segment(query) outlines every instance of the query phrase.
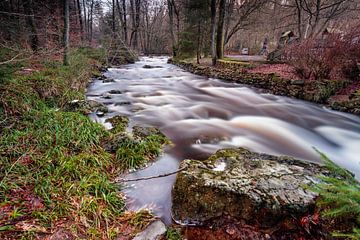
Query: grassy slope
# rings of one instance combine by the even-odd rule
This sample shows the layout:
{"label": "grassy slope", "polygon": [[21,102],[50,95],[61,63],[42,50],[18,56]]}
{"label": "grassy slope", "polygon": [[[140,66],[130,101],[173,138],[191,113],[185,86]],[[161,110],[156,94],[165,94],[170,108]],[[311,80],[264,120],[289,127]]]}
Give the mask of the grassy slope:
{"label": "grassy slope", "polygon": [[[123,228],[122,222],[125,205],[118,186],[111,181],[127,166],[135,166],[127,164],[128,158],[119,156],[119,151],[126,157],[127,151],[138,153],[143,160],[148,159],[141,143],[135,142],[128,150],[118,146],[118,154],[105,152],[101,144],[115,138],[117,133],[108,132],[100,125],[78,112],[67,112],[63,110],[67,103],[76,99],[85,99],[84,90],[92,74],[100,74],[95,66],[100,66],[101,51],[88,49],[75,50],[71,55],[69,68],[62,66],[60,61],[45,59],[37,60],[22,65],[30,68],[35,67],[36,71],[25,72],[20,70],[21,64],[1,66],[0,71],[0,234],[1,239],[31,239],[38,236],[56,233],[60,229],[65,229],[62,238],[67,234],[79,239],[112,239],[119,235]],[[153,154],[158,154],[165,141],[162,137],[150,137],[154,144],[144,144],[152,147]]]}

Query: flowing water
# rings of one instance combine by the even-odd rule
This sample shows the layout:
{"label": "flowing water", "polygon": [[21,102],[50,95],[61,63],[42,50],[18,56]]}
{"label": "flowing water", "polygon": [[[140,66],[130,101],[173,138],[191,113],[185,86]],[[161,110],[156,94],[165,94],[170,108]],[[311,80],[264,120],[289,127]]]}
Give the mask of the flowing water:
{"label": "flowing water", "polygon": [[[109,69],[104,75],[116,81],[107,83],[97,80],[92,83],[88,90],[88,98],[107,104],[110,112],[102,118],[92,115],[95,120],[106,125],[105,119],[118,114],[129,116],[132,125],[138,124],[158,127],[174,143],[173,147],[167,149],[163,155],[153,164],[145,169],[128,174],[126,178],[131,179],[161,174],[176,171],[181,160],[188,158],[203,159],[220,148],[237,147],[245,147],[254,151],[277,155],[288,155],[314,162],[320,162],[319,157],[313,147],[327,154],[333,161],[355,173],[358,179],[360,175],[360,118],[355,116],[329,110],[320,106],[294,99],[263,93],[259,90],[242,85],[195,75],[167,63],[167,57],[160,57],[152,58],[144,57],[134,64]],[[133,182],[126,187],[124,191],[127,195],[129,208],[135,210],[144,207],[150,208],[166,222],[170,223],[171,191],[175,175],[143,181]],[[107,94],[112,90],[119,90],[118,94]],[[142,68],[145,64],[156,68]]]}

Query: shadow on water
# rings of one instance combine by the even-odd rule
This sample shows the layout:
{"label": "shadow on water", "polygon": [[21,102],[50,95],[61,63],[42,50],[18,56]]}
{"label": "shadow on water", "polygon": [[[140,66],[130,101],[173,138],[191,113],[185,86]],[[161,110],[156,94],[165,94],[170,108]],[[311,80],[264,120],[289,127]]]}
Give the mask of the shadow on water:
{"label": "shadow on water", "polygon": [[[254,151],[277,155],[288,155],[314,162],[320,162],[318,154],[314,151],[313,146],[327,154],[333,161],[355,173],[359,179],[360,172],[360,121],[358,117],[329,110],[316,105],[298,100],[262,93],[257,90],[238,84],[225,82],[215,79],[210,79],[189,73],[175,66],[166,63],[168,59],[164,57],[150,58],[144,57],[138,63],[110,69],[104,74],[110,78],[114,78],[114,82],[105,83],[96,80],[88,89],[88,98],[105,103],[110,110],[109,114],[102,118],[94,116],[95,120],[104,123],[105,118],[120,114],[129,116],[131,123],[157,127],[176,144],[148,168],[129,174],[126,178],[131,179],[162,174],[177,170],[180,161],[187,158],[204,159],[219,148],[238,147],[245,147]],[[171,222],[170,212],[171,204],[171,191],[175,175],[143,181],[132,182],[123,190],[127,195],[129,208],[134,210],[144,207],[149,207],[167,223]],[[112,90],[118,90],[116,94],[111,94],[104,98],[104,94]],[[155,68],[142,68],[145,64]]]}

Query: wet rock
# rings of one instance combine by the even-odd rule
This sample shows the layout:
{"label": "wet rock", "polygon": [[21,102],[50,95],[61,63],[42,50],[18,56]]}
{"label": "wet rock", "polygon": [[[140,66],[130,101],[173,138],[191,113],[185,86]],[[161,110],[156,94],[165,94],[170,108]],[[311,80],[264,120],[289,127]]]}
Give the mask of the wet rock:
{"label": "wet rock", "polygon": [[96,114],[98,117],[103,117],[105,114],[105,112],[99,111],[97,111]]}
{"label": "wet rock", "polygon": [[102,81],[104,83],[108,83],[115,82],[115,80],[110,78],[107,78]]}
{"label": "wet rock", "polygon": [[111,90],[107,93],[112,94],[122,94],[123,92],[119,90]]}
{"label": "wet rock", "polygon": [[166,227],[164,223],[162,221],[158,220],[149,225],[145,230],[138,234],[132,239],[135,240],[157,240],[161,239],[162,235],[164,235],[166,231]]}
{"label": "wet rock", "polygon": [[115,106],[118,106],[129,105],[132,103],[128,101],[123,101],[125,102],[119,102],[115,103]]}
{"label": "wet rock", "polygon": [[108,112],[108,108],[103,104],[93,100],[73,100],[65,105],[64,109],[67,111],[78,111],[86,115],[96,111],[103,112],[105,113]]}
{"label": "wet rock", "polygon": [[101,97],[105,99],[111,99],[111,95],[108,93],[104,93],[104,95],[103,93]]}
{"label": "wet rock", "polygon": [[165,137],[161,132],[160,130],[154,127],[150,127],[134,126],[133,129],[133,134],[135,138],[139,138],[142,139],[147,137],[151,135],[157,135]]}
{"label": "wet rock", "polygon": [[291,84],[294,85],[304,85],[305,83],[305,81],[300,79],[295,80],[297,79],[293,80],[291,80]]}
{"label": "wet rock", "polygon": [[126,129],[129,123],[129,121],[128,117],[119,115],[117,116],[116,116],[106,119],[105,122],[108,122],[112,124],[113,128],[110,130],[114,133],[124,132]]}
{"label": "wet rock", "polygon": [[236,219],[242,219],[248,224],[255,225],[261,228],[268,228],[280,225],[292,218],[298,218],[314,210],[316,194],[308,190],[304,189],[304,185],[313,183],[317,181],[315,175],[327,172],[318,165],[297,160],[290,157],[279,157],[263,154],[253,153],[245,149],[233,149],[221,150],[203,162],[194,160],[185,160],[181,163],[180,168],[187,168],[178,174],[172,193],[173,197],[172,213],[175,220],[185,223],[202,224],[219,221],[223,216],[230,216]]}
{"label": "wet rock", "polygon": [[100,68],[99,66],[99,71],[102,72],[106,72],[108,69],[109,68],[105,66],[101,66]]}
{"label": "wet rock", "polygon": [[160,68],[164,68],[161,66],[156,66],[148,65],[144,65],[143,68],[147,69]]}

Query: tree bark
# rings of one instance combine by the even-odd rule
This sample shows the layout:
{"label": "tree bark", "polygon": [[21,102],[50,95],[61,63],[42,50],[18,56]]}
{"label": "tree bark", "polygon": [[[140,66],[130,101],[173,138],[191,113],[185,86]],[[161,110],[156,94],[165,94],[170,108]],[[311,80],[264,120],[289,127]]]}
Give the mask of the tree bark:
{"label": "tree bark", "polygon": [[200,49],[201,51],[201,42],[200,44],[201,36],[201,25],[200,20],[197,25],[198,29],[197,45],[197,52],[196,50],[197,56],[197,63],[200,64],[201,53]]}
{"label": "tree bark", "polygon": [[211,0],[211,45],[212,63],[214,65],[216,65],[217,58],[216,47],[216,0]]}
{"label": "tree bark", "polygon": [[141,4],[141,0],[130,0],[131,13],[132,19],[132,30],[130,40],[130,44],[132,45],[133,49],[138,50],[138,31],[140,23],[140,16]]}
{"label": "tree bark", "polygon": [[90,9],[89,20],[89,41],[90,45],[92,43],[93,35],[93,16],[94,4],[94,0],[92,0],[91,3]]}
{"label": "tree bark", "polygon": [[115,0],[112,0],[112,33],[114,37],[116,29],[115,14]]}
{"label": "tree bark", "polygon": [[27,16],[26,17],[26,21],[28,26],[30,30],[30,34],[29,38],[32,50],[35,52],[37,51],[39,47],[39,43],[37,31],[35,24],[33,8],[33,1],[31,0],[25,0],[24,3],[24,11]]}
{"label": "tree bark", "polygon": [[169,27],[171,38],[172,45],[172,49],[173,57],[176,57],[177,55],[177,50],[175,37],[174,30],[174,7],[173,0],[167,0],[168,7],[169,23]]}
{"label": "tree bark", "polygon": [[226,0],[220,0],[219,9],[219,15],[217,31],[216,46],[217,57],[218,59],[222,59],[224,56],[224,26],[225,10],[225,6]]}
{"label": "tree bark", "polygon": [[82,3],[83,7],[84,19],[84,32],[85,30],[86,39],[88,39],[88,24],[87,20],[88,22],[87,18],[86,5],[85,0],[83,0]]}
{"label": "tree bark", "polygon": [[123,24],[124,40],[127,45],[128,43],[128,37],[127,22],[127,15],[126,4],[126,0],[122,0],[123,16]]}
{"label": "tree bark", "polygon": [[65,66],[69,65],[68,53],[69,51],[69,29],[70,25],[69,16],[69,0],[64,0],[64,41],[64,50],[63,63]]}
{"label": "tree bark", "polygon": [[83,39],[84,37],[84,29],[82,15],[81,5],[80,4],[80,0],[76,0],[78,13],[79,23],[80,27],[81,41],[85,40]]}

